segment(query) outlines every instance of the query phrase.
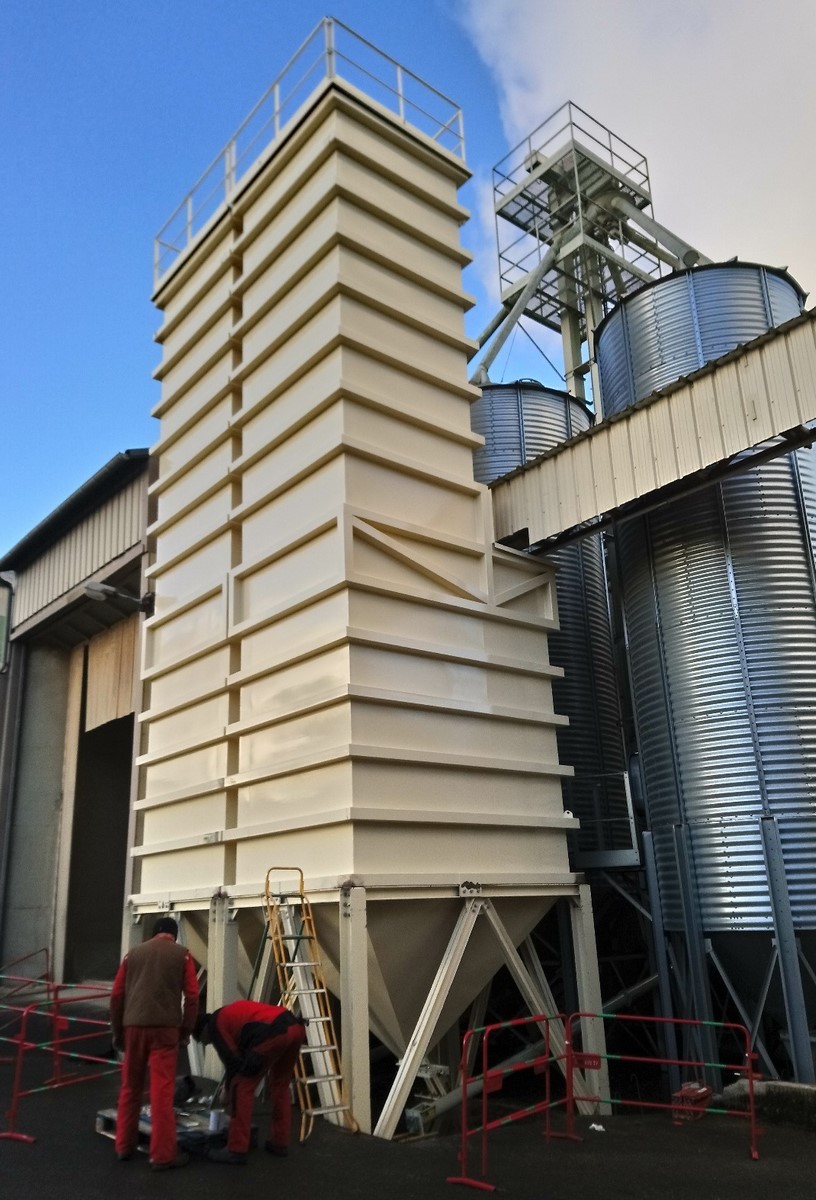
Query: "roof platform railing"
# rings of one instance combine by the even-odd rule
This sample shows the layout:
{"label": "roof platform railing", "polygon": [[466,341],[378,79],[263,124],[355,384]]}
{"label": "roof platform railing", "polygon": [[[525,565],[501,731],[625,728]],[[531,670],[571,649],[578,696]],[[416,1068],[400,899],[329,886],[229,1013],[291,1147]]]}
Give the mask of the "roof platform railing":
{"label": "roof platform railing", "polygon": [[455,156],[464,159],[462,110],[449,98],[334,18],[325,17],[309,35],[236,131],[167,220],[154,240],[154,283],[157,287],[176,261],[243,180],[263,152],[290,128],[305,105],[327,80],[343,80]]}

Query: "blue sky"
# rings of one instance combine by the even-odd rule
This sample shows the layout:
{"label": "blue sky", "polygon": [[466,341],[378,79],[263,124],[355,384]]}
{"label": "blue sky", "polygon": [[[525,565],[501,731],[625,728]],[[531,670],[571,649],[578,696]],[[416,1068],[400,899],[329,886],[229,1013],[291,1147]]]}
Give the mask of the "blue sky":
{"label": "blue sky", "polygon": [[[0,553],[8,549],[119,450],[153,444],[158,426],[148,415],[160,392],[151,375],[160,355],[151,338],[160,321],[151,304],[152,237],[326,10],[323,0],[139,0],[4,0],[0,9],[0,140],[5,158],[0,203],[4,236],[0,321],[3,466],[0,472]],[[816,254],[808,235],[816,97],[810,60],[816,39],[816,17],[808,5],[781,0],[773,8],[754,0],[491,0],[337,0],[333,15],[457,101],[464,110],[467,162],[474,174],[461,199],[475,214],[463,238],[478,260],[465,279],[479,303],[467,326],[474,335],[494,310],[495,250],[487,211],[489,168],[566,99],[574,99],[649,156],[657,216],[713,257],[735,255],[788,266],[806,287],[816,287]],[[504,355],[493,378],[532,372],[530,357],[518,365]],[[541,378],[558,382],[541,359]]]}

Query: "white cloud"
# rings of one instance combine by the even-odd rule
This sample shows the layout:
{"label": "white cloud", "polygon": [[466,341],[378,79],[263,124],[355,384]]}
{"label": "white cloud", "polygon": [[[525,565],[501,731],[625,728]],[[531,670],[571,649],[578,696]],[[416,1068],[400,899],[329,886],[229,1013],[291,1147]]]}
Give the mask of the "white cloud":
{"label": "white cloud", "polygon": [[797,0],[614,0],[461,0],[462,21],[496,82],[508,146],[515,144],[570,98],[648,157],[656,217],[715,260],[732,256],[787,267],[805,289],[816,289],[816,246],[810,232],[816,178],[816,82],[812,62],[816,48],[816,6]]}

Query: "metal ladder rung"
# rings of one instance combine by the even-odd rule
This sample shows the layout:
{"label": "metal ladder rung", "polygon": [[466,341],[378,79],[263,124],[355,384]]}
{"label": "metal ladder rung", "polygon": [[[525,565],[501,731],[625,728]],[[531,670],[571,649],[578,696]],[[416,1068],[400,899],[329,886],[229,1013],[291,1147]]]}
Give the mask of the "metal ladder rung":
{"label": "metal ladder rung", "polygon": [[315,1107],[308,1110],[308,1116],[325,1115],[349,1111],[349,1106],[345,1104],[339,1105]]}
{"label": "metal ladder rung", "polygon": [[319,1086],[324,1083],[338,1082],[342,1080],[342,1075],[338,1073],[316,1076],[306,1076],[303,1081],[307,1086]]}
{"label": "metal ladder rung", "polygon": [[301,1048],[301,1054],[312,1054],[321,1053],[329,1051],[337,1051],[338,1047],[332,1043],[327,1043],[325,1044],[311,1046],[304,1044]]}

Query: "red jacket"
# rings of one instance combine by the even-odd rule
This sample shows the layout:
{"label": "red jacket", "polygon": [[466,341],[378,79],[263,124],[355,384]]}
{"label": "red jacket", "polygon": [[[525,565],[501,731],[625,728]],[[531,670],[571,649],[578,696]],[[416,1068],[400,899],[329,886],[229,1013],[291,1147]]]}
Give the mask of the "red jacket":
{"label": "red jacket", "polygon": [[270,1044],[293,1024],[302,1022],[284,1007],[270,1005],[248,1000],[239,1000],[226,1005],[212,1014],[210,1025],[212,1043],[227,1070],[227,1074],[256,1075],[264,1069],[263,1055],[271,1049]]}

